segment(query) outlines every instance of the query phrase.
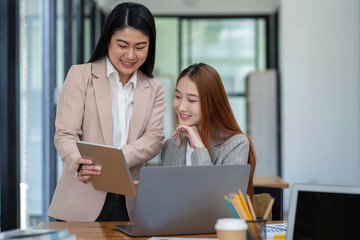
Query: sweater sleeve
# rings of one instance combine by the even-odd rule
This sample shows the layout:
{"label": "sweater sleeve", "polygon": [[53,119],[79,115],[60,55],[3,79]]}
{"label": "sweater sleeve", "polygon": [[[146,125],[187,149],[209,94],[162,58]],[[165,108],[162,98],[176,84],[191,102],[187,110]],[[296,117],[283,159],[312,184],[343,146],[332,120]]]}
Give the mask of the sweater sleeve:
{"label": "sweater sleeve", "polygon": [[244,134],[239,134],[232,137],[223,143],[219,145],[214,146],[213,152],[212,156],[213,158],[212,161],[209,152],[206,148],[201,148],[195,149],[192,155],[192,165],[240,165],[247,164],[249,152],[249,142],[247,138]]}

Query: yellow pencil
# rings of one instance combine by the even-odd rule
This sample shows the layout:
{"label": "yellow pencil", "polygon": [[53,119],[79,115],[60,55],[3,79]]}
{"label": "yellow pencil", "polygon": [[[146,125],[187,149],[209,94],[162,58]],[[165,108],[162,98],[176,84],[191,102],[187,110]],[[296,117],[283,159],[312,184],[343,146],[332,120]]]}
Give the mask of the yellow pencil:
{"label": "yellow pencil", "polygon": [[244,220],[252,220],[251,217],[246,210],[246,208],[242,202],[237,194],[236,193],[235,198],[238,202],[245,215],[246,219]]}
{"label": "yellow pencil", "polygon": [[246,202],[243,194],[240,189],[238,190],[240,197],[240,199],[245,209],[247,215],[250,217],[249,220],[256,220],[256,218],[252,218],[252,216]]}

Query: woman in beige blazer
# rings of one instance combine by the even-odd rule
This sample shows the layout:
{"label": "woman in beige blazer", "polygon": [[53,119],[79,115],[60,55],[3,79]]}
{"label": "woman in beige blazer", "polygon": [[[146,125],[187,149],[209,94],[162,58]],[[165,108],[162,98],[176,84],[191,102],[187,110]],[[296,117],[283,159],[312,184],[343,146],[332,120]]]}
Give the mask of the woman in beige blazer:
{"label": "woman in beige blazer", "polygon": [[246,135],[242,131],[237,123],[229,103],[221,78],[215,69],[208,65],[203,63],[199,63],[190,66],[181,72],[177,80],[173,103],[173,107],[176,113],[178,124],[170,139],[166,141],[162,150],[162,165],[166,166],[187,165],[228,165],[251,164],[251,171],[248,188],[248,193],[252,198],[253,188],[253,176],[256,164],[256,160],[255,151],[251,139]]}
{"label": "woman in beige blazer", "polygon": [[[82,159],[76,146],[76,141],[80,140],[100,144],[121,146],[134,180],[138,178],[139,171],[145,162],[156,156],[160,151],[164,137],[163,128],[163,118],[165,111],[165,103],[164,90],[161,82],[153,78],[153,71],[155,55],[155,23],[152,14],[145,6],[135,3],[122,3],[115,7],[107,19],[98,43],[89,62],[85,64],[72,66],[69,71],[61,92],[57,108],[56,122],[55,145],[64,164],[64,167],[48,211],[48,216],[58,220],[69,221],[118,221],[129,220],[132,216],[134,208],[134,199],[126,197],[121,195],[95,190],[91,182],[91,176],[101,174],[101,169],[93,165],[90,160]],[[75,172],[79,164],[83,164],[78,176],[74,178]]]}

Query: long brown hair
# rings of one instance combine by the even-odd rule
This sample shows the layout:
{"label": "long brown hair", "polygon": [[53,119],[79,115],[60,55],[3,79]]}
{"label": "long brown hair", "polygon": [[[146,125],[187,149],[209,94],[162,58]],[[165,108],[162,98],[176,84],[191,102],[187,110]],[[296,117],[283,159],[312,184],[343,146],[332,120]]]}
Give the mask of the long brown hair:
{"label": "long brown hair", "polygon": [[253,192],[253,179],[256,163],[256,156],[253,144],[251,140],[240,128],[236,120],[227,97],[221,78],[217,71],[209,65],[202,63],[194,64],[188,67],[181,72],[177,80],[177,84],[182,77],[187,77],[196,84],[198,89],[202,114],[200,136],[205,146],[211,154],[211,142],[223,142],[237,134],[242,134],[246,135],[249,141],[250,148],[249,151],[248,162],[251,166],[251,170],[247,192],[252,198]]}

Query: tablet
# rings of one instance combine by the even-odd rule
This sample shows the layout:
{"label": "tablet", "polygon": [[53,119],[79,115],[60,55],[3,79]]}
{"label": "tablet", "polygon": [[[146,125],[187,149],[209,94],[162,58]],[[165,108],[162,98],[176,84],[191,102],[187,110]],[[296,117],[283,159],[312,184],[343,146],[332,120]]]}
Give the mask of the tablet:
{"label": "tablet", "polygon": [[101,174],[92,176],[91,181],[95,189],[102,191],[115,193],[130,196],[136,196],[135,186],[134,186],[131,175],[121,148],[112,146],[103,145],[80,141],[75,142],[82,157],[82,158],[92,160],[95,166],[101,166]]}

